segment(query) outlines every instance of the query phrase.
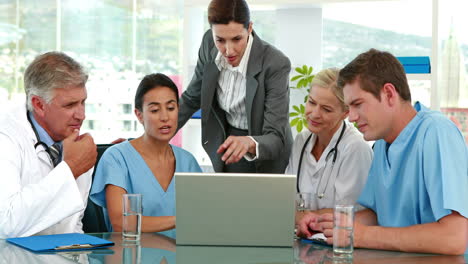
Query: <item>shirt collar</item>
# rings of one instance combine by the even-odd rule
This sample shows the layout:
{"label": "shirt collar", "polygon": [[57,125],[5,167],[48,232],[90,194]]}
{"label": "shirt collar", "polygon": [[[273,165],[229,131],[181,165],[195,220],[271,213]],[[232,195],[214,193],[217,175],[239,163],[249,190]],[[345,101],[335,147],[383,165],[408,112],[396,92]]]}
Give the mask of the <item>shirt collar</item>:
{"label": "shirt collar", "polygon": [[31,112],[28,111],[27,115],[28,114],[32,123],[32,125],[36,131],[39,137],[39,139],[38,140],[44,143],[49,147],[55,143],[54,141],[45,130],[42,126],[39,125],[34,116]]}
{"label": "shirt collar", "polygon": [[410,141],[414,140],[413,134],[418,133],[418,127],[424,119],[424,116],[431,113],[432,111],[421,103],[418,101],[414,104],[414,108],[417,112],[415,116],[411,120],[400,132],[393,142],[389,143],[383,139],[379,140],[382,141],[384,145],[386,150],[385,155],[387,160],[387,164],[392,164],[391,160],[395,159],[397,156],[401,155],[401,149],[403,149],[407,146],[411,144]]}
{"label": "shirt collar", "polygon": [[235,71],[240,73],[245,77],[246,77],[248,62],[253,41],[253,37],[252,33],[250,33],[248,39],[247,46],[242,58],[238,66],[234,67],[229,64],[224,56],[218,51],[217,55],[215,59],[215,63],[219,70],[228,69],[226,70]]}
{"label": "shirt collar", "polygon": [[395,146],[400,145],[400,144],[404,146],[408,144],[408,140],[412,139],[411,138],[411,135],[415,133],[417,130],[417,128],[425,115],[431,112],[431,110],[418,101],[414,104],[414,108],[417,112],[416,114],[411,120],[403,129],[398,135],[392,143],[388,143],[382,139],[385,145],[387,150],[387,154],[390,153],[390,150],[396,148],[392,146]]}
{"label": "shirt collar", "polygon": [[415,110],[419,113],[419,112],[424,111],[428,111],[429,109],[421,103],[418,100],[414,105]]}

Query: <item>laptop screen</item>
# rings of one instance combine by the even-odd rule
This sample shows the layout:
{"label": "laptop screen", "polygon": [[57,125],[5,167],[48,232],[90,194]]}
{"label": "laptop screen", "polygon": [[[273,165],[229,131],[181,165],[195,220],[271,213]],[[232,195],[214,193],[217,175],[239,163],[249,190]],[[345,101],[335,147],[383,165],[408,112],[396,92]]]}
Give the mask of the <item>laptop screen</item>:
{"label": "laptop screen", "polygon": [[257,246],[292,246],[294,237],[295,189],[296,175],[271,174],[195,173],[175,173],[176,185],[176,243],[180,245],[216,245]]}

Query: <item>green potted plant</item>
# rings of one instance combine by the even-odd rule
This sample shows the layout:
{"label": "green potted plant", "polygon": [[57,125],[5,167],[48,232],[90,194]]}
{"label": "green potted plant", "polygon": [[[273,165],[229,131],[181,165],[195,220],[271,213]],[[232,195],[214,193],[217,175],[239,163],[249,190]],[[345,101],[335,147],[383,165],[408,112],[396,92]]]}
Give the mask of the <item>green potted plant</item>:
{"label": "green potted plant", "polygon": [[294,71],[298,74],[292,77],[290,81],[294,85],[289,88],[299,90],[305,93],[303,103],[297,105],[293,105],[293,111],[289,113],[290,121],[290,127],[296,127],[297,132],[300,133],[303,129],[307,127],[307,122],[305,114],[305,103],[307,102],[308,96],[310,89],[310,85],[315,75],[311,73],[313,72],[313,67],[305,65],[301,67],[296,67]]}

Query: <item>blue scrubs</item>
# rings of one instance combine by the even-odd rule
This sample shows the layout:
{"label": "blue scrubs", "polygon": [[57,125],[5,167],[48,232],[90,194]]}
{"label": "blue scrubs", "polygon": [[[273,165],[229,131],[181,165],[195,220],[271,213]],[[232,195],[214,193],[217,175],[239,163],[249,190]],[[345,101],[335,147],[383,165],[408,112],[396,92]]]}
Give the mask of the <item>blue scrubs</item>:
{"label": "blue scrubs", "polygon": [[419,103],[415,103],[415,109],[419,112],[402,131],[391,145],[382,140],[377,141],[374,147],[374,157],[366,185],[358,200],[360,204],[374,211],[377,215],[379,225],[389,227],[400,227],[435,222],[455,210],[465,217],[468,217],[468,153],[467,146],[461,133],[453,123],[439,112],[430,110]]}
{"label": "blue scrubs", "polygon": [[[175,216],[175,178],[172,179],[166,191],[165,192],[142,157],[128,141],[115,145],[106,150],[99,162],[94,179],[90,195],[91,200],[103,208],[107,227],[109,231],[113,230],[107,213],[106,206],[105,188],[108,183],[123,188],[129,193],[138,193],[142,194],[143,216]],[[203,172],[194,157],[188,152],[180,148],[171,145],[176,161],[175,172]]]}

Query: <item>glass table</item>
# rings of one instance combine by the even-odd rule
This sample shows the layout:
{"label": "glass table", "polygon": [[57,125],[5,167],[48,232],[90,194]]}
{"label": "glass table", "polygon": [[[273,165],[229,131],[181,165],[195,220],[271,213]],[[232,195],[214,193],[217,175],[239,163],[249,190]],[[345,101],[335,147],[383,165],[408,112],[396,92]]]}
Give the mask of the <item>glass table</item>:
{"label": "glass table", "polygon": [[11,244],[4,240],[0,240],[0,263],[26,263],[30,264],[41,263],[126,263],[130,264],[143,263],[172,264],[209,264],[213,263],[232,264],[273,264],[330,263],[423,263],[427,264],[438,263],[468,263],[468,255],[462,256],[450,256],[407,253],[387,251],[356,249],[352,260],[340,261],[332,259],[332,247],[312,244],[297,240],[293,241],[293,247],[289,248],[255,247],[219,247],[197,246],[184,246],[176,245],[173,232],[165,232],[161,233],[143,233],[140,243],[123,243],[121,233],[101,233],[89,234],[102,238],[113,241],[115,246],[104,249],[90,251],[66,252],[47,254],[37,254]]}

